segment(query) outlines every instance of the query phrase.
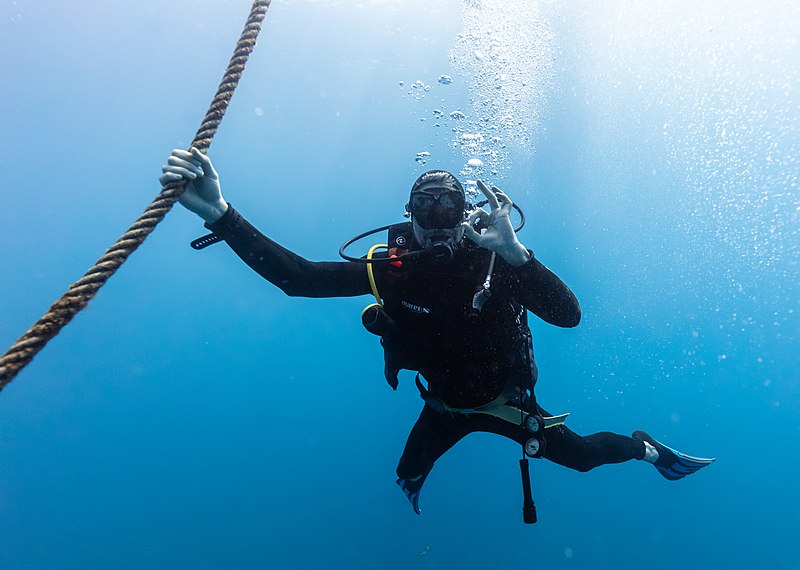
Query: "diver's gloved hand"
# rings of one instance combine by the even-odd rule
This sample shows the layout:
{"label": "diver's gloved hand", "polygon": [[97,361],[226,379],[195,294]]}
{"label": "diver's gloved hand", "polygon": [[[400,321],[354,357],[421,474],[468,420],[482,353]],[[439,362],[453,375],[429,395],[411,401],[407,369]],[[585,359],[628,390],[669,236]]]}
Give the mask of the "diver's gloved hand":
{"label": "diver's gloved hand", "polygon": [[228,207],[222,196],[220,186],[219,177],[209,158],[193,147],[190,152],[180,149],[174,149],[168,160],[168,164],[162,167],[163,174],[159,179],[162,185],[183,179],[189,181],[186,189],[180,196],[179,201],[182,205],[202,218],[208,223],[214,223],[224,215]]}
{"label": "diver's gloved hand", "polygon": [[[512,266],[519,266],[528,262],[532,256],[527,249],[519,242],[510,219],[510,213],[513,203],[501,190],[496,187],[489,188],[480,180],[476,183],[487,198],[491,211],[487,213],[484,209],[477,209],[471,213],[463,224],[465,235],[479,246],[496,252]],[[487,228],[480,233],[475,230],[474,226],[478,221],[482,221]]]}

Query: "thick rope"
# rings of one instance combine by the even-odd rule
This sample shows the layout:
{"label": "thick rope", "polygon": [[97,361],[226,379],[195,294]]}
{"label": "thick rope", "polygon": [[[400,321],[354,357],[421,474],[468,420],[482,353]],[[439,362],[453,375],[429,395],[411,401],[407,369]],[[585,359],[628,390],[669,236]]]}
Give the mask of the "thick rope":
{"label": "thick rope", "polygon": [[[61,298],[52,304],[49,310],[0,357],[0,391],[4,388],[34,357],[78,312],[84,308],[97,292],[125,261],[142,243],[169,211],[185,189],[186,182],[175,182],[167,185],[134,223],[79,280],[71,285]],[[248,19],[217,92],[191,145],[206,153],[226,111],[249,56],[252,51],[271,0],[255,0]]]}

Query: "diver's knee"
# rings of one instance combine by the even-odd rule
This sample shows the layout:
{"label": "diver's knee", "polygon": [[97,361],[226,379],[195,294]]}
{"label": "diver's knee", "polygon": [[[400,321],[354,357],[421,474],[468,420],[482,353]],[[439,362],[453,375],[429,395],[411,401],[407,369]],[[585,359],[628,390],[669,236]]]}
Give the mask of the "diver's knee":
{"label": "diver's knee", "polygon": [[584,473],[593,469],[597,466],[591,463],[584,459],[575,465],[573,468],[577,471]]}

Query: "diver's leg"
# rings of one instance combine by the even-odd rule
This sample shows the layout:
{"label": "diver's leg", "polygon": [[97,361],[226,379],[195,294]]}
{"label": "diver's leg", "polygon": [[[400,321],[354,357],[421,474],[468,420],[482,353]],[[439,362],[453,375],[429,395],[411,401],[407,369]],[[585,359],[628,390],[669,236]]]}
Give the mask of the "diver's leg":
{"label": "diver's leg", "polygon": [[[582,437],[563,425],[545,430],[547,444],[544,457],[556,463],[580,471],[588,471],[601,465],[624,462],[632,459],[643,460],[654,465],[661,475],[670,480],[681,479],[714,462],[714,458],[702,458],[690,456],[673,449],[659,442],[643,431],[637,430],[629,437],[609,432],[602,432]],[[539,406],[539,413],[544,416],[550,415]]]}
{"label": "diver's leg", "polygon": [[[609,432],[602,432],[584,437],[577,434],[562,424],[544,430],[544,437],[546,441],[544,457],[563,466],[580,471],[588,471],[601,465],[645,458],[645,444],[641,440]],[[466,418],[460,423],[467,429],[464,434],[478,431],[499,434],[523,445],[532,436],[523,426],[486,414],[473,414],[462,418]],[[537,406],[540,416],[552,416],[548,412]]]}
{"label": "diver's leg", "polygon": [[588,471],[601,465],[625,462],[634,459],[643,459],[645,455],[645,446],[643,442],[633,438],[609,432],[601,432],[586,436],[580,436],[564,425],[560,425],[545,430],[545,437],[547,444],[544,457],[560,465],[583,472]]}
{"label": "diver's leg", "polygon": [[438,413],[429,406],[425,405],[407,440],[405,447],[396,470],[398,478],[397,483],[405,493],[416,513],[420,515],[419,502],[419,493],[436,460],[452,447],[470,431],[469,427],[461,414]]}
{"label": "diver's leg", "polygon": [[[624,462],[633,459],[643,459],[645,455],[645,446],[642,441],[629,437],[608,432],[603,432],[584,437],[580,436],[562,424],[544,429],[545,447],[544,457],[563,466],[580,471],[587,471],[603,464]],[[524,445],[531,435],[523,426],[486,414],[468,415],[469,429],[467,433],[477,431],[493,433],[503,436]],[[552,416],[537,404],[538,413],[544,417]]]}

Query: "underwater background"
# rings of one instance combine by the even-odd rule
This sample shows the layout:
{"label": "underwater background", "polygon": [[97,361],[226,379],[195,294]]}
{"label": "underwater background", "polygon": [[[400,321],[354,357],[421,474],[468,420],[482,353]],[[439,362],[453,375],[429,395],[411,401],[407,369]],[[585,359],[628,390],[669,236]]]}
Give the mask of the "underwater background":
{"label": "underwater background", "polygon": [[[421,495],[422,517],[415,515],[394,482],[396,463],[422,404],[408,372],[396,394],[384,382],[379,341],[361,328],[359,314],[370,298],[302,299],[287,297],[246,267],[224,244],[195,253],[187,242],[207,232],[198,218],[177,207],[81,314],[0,394],[0,568],[595,568],[697,568],[798,569],[800,390],[798,343],[800,225],[798,100],[800,5],[794,2],[571,2],[507,0],[274,1],[256,48],[209,153],[221,177],[224,196],[264,233],[311,260],[333,260],[342,241],[367,229],[401,220],[408,189],[420,172],[438,167],[501,186],[528,215],[519,239],[571,287],[582,304],[583,322],[575,329],[559,329],[532,318],[541,404],[553,412],[571,412],[568,425],[580,433],[642,429],[684,452],[717,458],[716,464],[685,480],[668,483],[650,466],[636,461],[579,474],[545,461],[530,462],[539,524],[523,525],[518,445],[490,434],[471,434],[438,462]],[[200,0],[50,3],[1,0],[0,5],[0,107],[0,342],[4,351],[115,241],[159,191],[157,177],[172,147],[187,147],[217,87],[251,5],[243,0]]]}

